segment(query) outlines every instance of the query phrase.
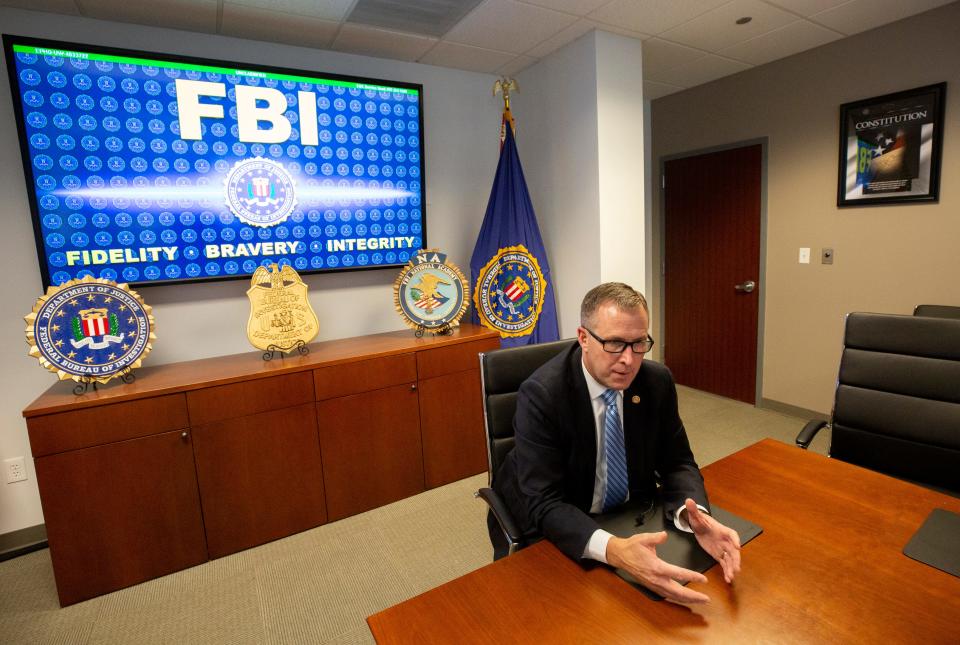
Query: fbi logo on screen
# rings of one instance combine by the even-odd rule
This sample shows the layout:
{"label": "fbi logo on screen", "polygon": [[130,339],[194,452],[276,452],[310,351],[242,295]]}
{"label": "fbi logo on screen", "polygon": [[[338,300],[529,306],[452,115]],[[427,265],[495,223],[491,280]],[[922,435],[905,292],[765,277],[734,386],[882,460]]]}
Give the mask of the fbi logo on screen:
{"label": "fbi logo on screen", "polygon": [[459,322],[466,310],[468,303],[465,293],[467,281],[463,273],[457,266],[447,262],[447,256],[436,249],[420,249],[398,275],[394,285],[394,305],[406,324],[421,334],[425,331],[432,333],[444,333]]}
{"label": "fbi logo on screen", "polygon": [[41,366],[57,374],[61,380],[72,379],[79,382],[107,382],[114,377],[123,376],[139,366],[152,348],[155,326],[150,307],[144,303],[140,296],[125,285],[88,276],[82,279],[76,279],[55,287],[51,286],[36,302],[31,313],[26,316],[26,340],[30,347],[29,354],[39,360]]}
{"label": "fbi logo on screen", "polygon": [[523,244],[501,248],[479,272],[473,298],[477,313],[483,325],[499,333],[503,337],[517,337],[532,334],[542,310],[545,295],[546,281],[536,258]]}
{"label": "fbi logo on screen", "polygon": [[225,196],[226,204],[241,221],[256,227],[269,227],[279,224],[288,218],[296,206],[296,198],[293,178],[279,163],[259,157],[254,157],[237,162],[225,178]]}

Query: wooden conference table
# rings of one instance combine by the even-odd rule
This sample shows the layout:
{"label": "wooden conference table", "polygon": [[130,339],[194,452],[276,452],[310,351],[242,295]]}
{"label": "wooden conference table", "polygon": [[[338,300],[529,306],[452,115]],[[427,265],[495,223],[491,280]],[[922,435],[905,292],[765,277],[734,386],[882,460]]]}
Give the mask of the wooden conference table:
{"label": "wooden conference table", "polygon": [[960,513],[960,500],[785,444],[766,439],[702,469],[711,502],[762,526],[763,533],[743,548],[741,573],[732,588],[724,583],[718,565],[706,572],[708,583],[691,586],[711,596],[710,604],[688,607],[650,599],[603,566],[585,571],[545,541],[367,618],[377,643],[634,643],[651,641],[805,643],[960,643],[960,579],[904,556],[901,550],[934,507]]}

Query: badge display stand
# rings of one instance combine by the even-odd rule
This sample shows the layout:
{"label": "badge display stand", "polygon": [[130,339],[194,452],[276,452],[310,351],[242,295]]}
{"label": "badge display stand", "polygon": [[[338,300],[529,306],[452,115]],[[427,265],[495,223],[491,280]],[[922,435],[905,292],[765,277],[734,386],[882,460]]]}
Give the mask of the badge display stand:
{"label": "badge display stand", "polygon": [[262,358],[265,361],[271,361],[278,352],[282,359],[285,354],[297,351],[300,355],[305,356],[310,353],[309,346],[302,340],[298,340],[294,345],[283,347],[272,344],[268,346],[266,351],[263,353]]}
{"label": "badge display stand", "polygon": [[[434,335],[441,336],[451,335],[453,332],[453,328],[450,324],[446,324],[439,327],[434,331],[431,331]],[[422,325],[418,325],[415,329],[415,337],[420,338],[428,331],[428,328]]]}
{"label": "badge display stand", "polygon": [[[93,378],[81,378],[72,390],[73,395],[80,396],[90,391],[98,391],[97,380]],[[136,376],[131,369],[126,369],[118,374],[118,378],[125,384],[129,384],[135,382]]]}

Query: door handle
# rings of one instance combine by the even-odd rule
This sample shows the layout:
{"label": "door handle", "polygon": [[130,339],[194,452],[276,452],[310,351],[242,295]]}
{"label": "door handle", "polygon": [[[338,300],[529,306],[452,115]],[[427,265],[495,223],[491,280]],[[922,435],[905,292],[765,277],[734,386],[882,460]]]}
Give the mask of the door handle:
{"label": "door handle", "polygon": [[736,285],[735,286],[735,290],[739,292],[748,293],[753,292],[756,286],[755,282],[751,280],[748,280]]}

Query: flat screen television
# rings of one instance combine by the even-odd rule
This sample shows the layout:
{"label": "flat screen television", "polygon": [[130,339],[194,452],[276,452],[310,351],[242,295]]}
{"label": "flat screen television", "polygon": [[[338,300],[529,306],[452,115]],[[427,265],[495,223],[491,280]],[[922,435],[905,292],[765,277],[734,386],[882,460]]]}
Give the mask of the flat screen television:
{"label": "flat screen television", "polygon": [[5,35],[3,39],[44,288],[89,275],[141,286],[247,277],[260,265],[289,264],[302,273],[368,269],[403,265],[426,241],[422,85],[60,42]]}

